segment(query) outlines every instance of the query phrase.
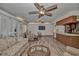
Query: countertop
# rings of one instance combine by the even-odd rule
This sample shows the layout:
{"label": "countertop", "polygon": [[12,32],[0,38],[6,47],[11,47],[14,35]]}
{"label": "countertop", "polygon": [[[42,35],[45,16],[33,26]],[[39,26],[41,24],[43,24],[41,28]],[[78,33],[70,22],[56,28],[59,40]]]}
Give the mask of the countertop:
{"label": "countertop", "polygon": [[72,33],[74,34],[70,33],[72,34],[68,33],[56,32],[59,34],[70,36],[79,36],[79,34],[78,34]]}

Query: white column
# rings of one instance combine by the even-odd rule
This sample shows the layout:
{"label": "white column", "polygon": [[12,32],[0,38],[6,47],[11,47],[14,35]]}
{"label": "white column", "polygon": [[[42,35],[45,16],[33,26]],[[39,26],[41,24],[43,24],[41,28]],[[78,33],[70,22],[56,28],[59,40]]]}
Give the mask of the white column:
{"label": "white column", "polygon": [[20,36],[23,38],[24,31],[23,30],[24,28],[22,23],[20,23]]}
{"label": "white column", "polygon": [[17,40],[19,41],[23,40],[23,38],[22,33],[23,35],[22,30],[22,26],[21,28],[22,24],[18,22],[17,27],[17,33],[16,31]]}

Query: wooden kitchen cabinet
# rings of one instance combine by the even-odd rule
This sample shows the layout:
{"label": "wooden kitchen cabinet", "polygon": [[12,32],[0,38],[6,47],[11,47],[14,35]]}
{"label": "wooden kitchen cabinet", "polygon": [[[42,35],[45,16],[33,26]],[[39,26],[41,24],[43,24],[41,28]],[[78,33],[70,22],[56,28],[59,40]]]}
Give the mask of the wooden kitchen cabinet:
{"label": "wooden kitchen cabinet", "polygon": [[77,21],[76,18],[78,17],[74,16],[70,16],[68,17],[63,19],[56,22],[56,25],[62,25],[70,23],[73,23]]}
{"label": "wooden kitchen cabinet", "polygon": [[71,47],[79,48],[79,36],[72,36],[60,34],[57,33],[56,36],[56,40],[57,40],[64,44],[68,46],[73,46]]}

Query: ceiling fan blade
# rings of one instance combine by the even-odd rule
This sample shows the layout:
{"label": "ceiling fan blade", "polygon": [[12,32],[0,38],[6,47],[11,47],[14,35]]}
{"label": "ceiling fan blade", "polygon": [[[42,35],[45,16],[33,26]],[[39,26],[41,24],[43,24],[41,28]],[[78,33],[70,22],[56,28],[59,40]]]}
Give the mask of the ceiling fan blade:
{"label": "ceiling fan blade", "polygon": [[39,12],[37,11],[31,11],[33,12],[29,12],[29,14],[39,14]]}
{"label": "ceiling fan blade", "polygon": [[46,13],[47,16],[52,16],[52,13]]}
{"label": "ceiling fan blade", "polygon": [[54,6],[51,6],[47,8],[46,9],[47,12],[50,11],[57,9],[57,5],[52,5]]}
{"label": "ceiling fan blade", "polygon": [[35,7],[39,10],[41,10],[41,6],[37,3],[34,3]]}

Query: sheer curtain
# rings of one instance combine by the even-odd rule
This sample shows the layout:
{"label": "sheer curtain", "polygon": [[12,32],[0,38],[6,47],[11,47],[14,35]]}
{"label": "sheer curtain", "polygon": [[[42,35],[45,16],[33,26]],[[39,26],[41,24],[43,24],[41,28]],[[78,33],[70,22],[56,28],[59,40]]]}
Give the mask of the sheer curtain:
{"label": "sheer curtain", "polygon": [[0,14],[0,38],[9,37],[16,37],[17,40],[19,40],[19,38],[23,37],[24,31],[22,30],[24,29],[23,25],[24,27],[23,23],[22,23],[11,17],[7,16],[3,14]]}
{"label": "sheer curtain", "polygon": [[6,37],[11,36],[15,36],[15,30],[17,23],[18,22],[14,19],[10,17],[0,14],[0,37]]}
{"label": "sheer curtain", "polygon": [[0,17],[0,38],[2,36],[1,31],[1,14]]}

